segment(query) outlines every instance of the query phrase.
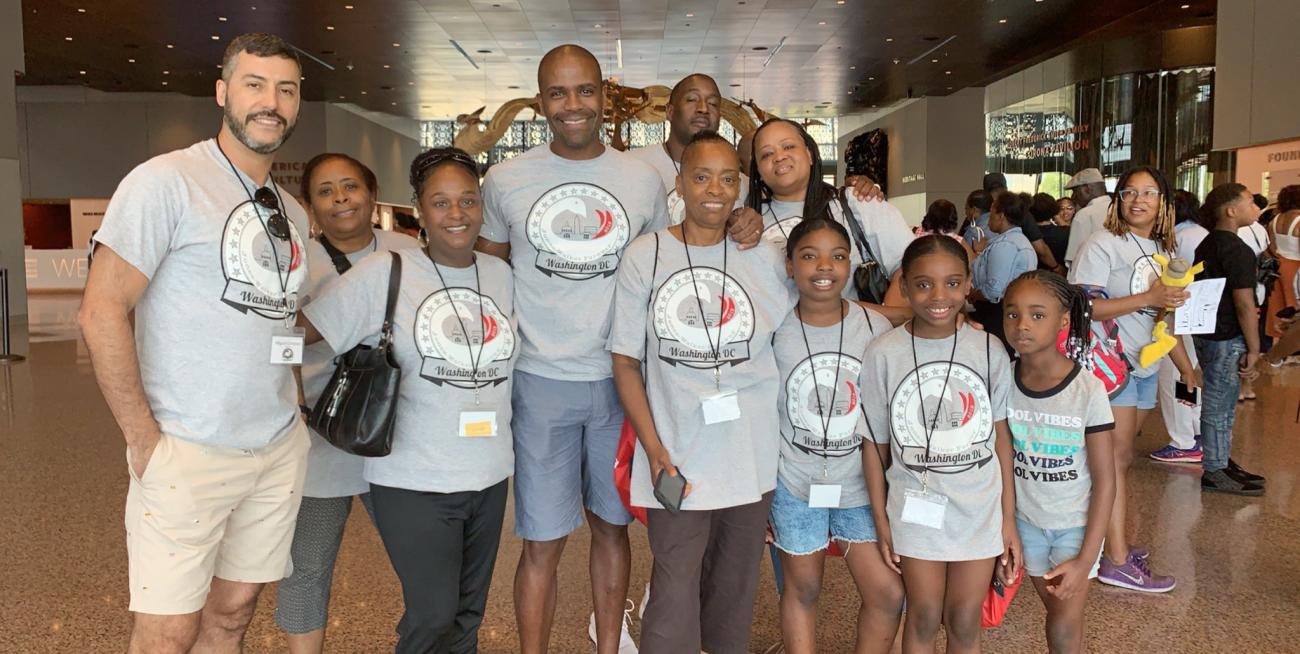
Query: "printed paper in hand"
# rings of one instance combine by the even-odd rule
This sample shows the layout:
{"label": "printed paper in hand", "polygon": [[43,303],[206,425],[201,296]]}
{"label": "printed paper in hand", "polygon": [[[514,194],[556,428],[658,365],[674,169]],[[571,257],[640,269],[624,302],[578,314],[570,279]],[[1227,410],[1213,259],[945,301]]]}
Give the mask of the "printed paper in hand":
{"label": "printed paper in hand", "polygon": [[1192,282],[1187,288],[1190,296],[1183,306],[1175,309],[1174,333],[1178,335],[1187,335],[1212,333],[1216,330],[1217,313],[1226,281],[1226,278],[1213,278]]}

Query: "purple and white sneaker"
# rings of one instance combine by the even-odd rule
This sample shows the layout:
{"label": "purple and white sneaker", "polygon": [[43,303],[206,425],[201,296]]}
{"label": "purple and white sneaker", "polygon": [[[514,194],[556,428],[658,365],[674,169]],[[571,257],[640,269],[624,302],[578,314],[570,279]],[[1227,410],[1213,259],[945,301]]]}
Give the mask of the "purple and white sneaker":
{"label": "purple and white sneaker", "polygon": [[1177,448],[1172,445],[1168,445],[1156,451],[1150,453],[1149,457],[1157,462],[1170,463],[1201,464],[1203,460],[1203,453],[1200,445],[1198,444],[1194,448],[1186,449]]}
{"label": "purple and white sneaker", "polygon": [[1173,590],[1176,584],[1175,579],[1171,576],[1152,575],[1145,559],[1136,558],[1130,554],[1128,560],[1122,565],[1115,565],[1104,557],[1101,562],[1098,579],[1102,583],[1141,592],[1154,593],[1164,593]]}

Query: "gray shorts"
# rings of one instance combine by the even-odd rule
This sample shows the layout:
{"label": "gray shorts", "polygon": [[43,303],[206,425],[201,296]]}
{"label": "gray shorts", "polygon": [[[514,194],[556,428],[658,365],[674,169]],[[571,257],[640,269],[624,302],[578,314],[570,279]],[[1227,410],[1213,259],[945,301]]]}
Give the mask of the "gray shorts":
{"label": "gray shorts", "polygon": [[555,380],[516,370],[513,377],[513,409],[512,428],[516,461],[514,479],[515,511],[515,534],[521,538],[534,541],[554,540],[568,535],[583,523],[583,505],[601,519],[612,524],[627,525],[633,520],[623,504],[613,481],[614,464],[624,416],[612,379],[588,382]]}

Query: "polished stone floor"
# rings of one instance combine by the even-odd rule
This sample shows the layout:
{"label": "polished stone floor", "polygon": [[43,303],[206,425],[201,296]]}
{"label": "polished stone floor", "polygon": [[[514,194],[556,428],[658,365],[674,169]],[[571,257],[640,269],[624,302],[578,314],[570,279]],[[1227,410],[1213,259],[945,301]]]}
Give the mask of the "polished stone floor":
{"label": "polished stone floor", "polygon": [[[77,295],[33,297],[30,344],[20,328],[16,350],[29,355],[28,362],[0,367],[0,496],[7,498],[0,513],[0,653],[123,652],[129,626],[122,513],[127,481],[121,437],[95,386],[84,346],[76,338],[72,322]],[[1240,406],[1234,458],[1268,477],[1268,495],[1255,499],[1201,495],[1197,468],[1160,465],[1144,459],[1135,465],[1131,490],[1139,541],[1151,548],[1156,570],[1178,576],[1179,587],[1167,596],[1145,596],[1094,585],[1088,605],[1088,648],[1094,652],[1300,652],[1300,487],[1300,367],[1259,383],[1259,399]],[[391,652],[394,625],[400,612],[399,587],[364,511],[354,511],[342,549],[334,582],[328,652]],[[552,652],[592,652],[587,638],[586,533],[579,531],[564,558]],[[510,590],[520,542],[509,535],[503,541],[482,636],[482,652],[517,652]],[[850,652],[856,599],[844,567],[837,560],[828,566],[820,624],[820,652]],[[1004,626],[986,632],[985,647],[990,652],[1043,652],[1043,608],[1029,587],[1015,600]],[[771,567],[764,562],[750,650],[760,653],[779,640],[779,620]],[[286,644],[271,618],[276,593],[268,586],[248,635],[248,652],[283,652]],[[648,576],[649,555],[643,528],[633,528],[633,595],[637,602]],[[1138,447],[1144,453],[1164,444],[1158,414],[1146,425]]]}

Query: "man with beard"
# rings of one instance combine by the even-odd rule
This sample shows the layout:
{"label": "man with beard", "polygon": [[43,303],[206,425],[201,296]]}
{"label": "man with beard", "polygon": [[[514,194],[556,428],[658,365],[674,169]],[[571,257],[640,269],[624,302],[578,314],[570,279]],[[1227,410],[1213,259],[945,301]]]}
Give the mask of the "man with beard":
{"label": "man with beard", "polygon": [[307,276],[303,249],[308,223],[303,209],[269,177],[274,154],[292,132],[299,112],[301,67],[293,48],[269,33],[235,37],[226,50],[215,93],[225,117],[217,137],[154,158],[138,166],[118,186],[96,237],[96,263],[88,279],[79,320],[101,391],[125,437],[130,480],[125,513],[129,566],[130,611],[135,613],[129,652],[239,651],[262,585],[285,576],[304,474],[309,435],[299,414],[292,364],[301,361],[302,336],[291,328],[298,308],[298,288]]}

